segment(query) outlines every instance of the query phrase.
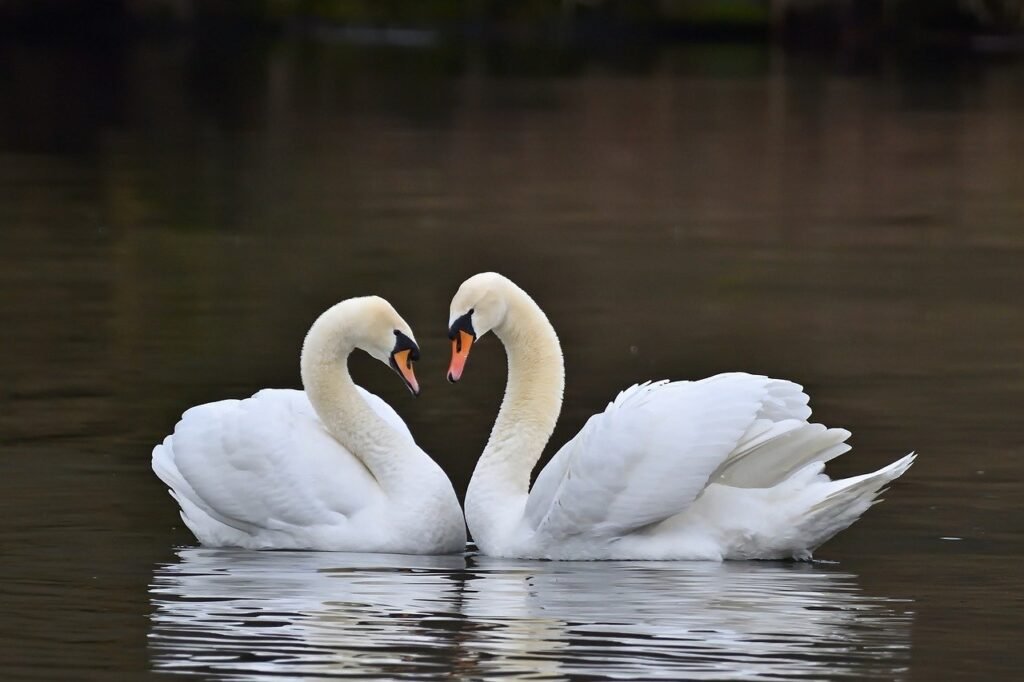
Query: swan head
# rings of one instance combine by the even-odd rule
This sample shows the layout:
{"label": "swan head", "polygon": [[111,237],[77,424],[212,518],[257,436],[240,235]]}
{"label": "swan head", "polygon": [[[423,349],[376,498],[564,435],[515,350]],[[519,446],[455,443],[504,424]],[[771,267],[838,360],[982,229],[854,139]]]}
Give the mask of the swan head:
{"label": "swan head", "polygon": [[474,275],[462,283],[451,302],[448,335],[452,343],[452,357],[447,377],[452,384],[460,379],[473,344],[480,338],[503,323],[507,312],[507,300],[506,293],[509,287],[515,287],[510,280],[496,273],[490,272]]}
{"label": "swan head", "polygon": [[411,328],[387,300],[377,296],[368,296],[344,300],[327,311],[315,322],[307,337],[305,347],[316,346],[328,349],[328,353],[346,353],[353,348],[359,348],[396,371],[414,396],[418,395],[420,390],[412,364],[420,359],[420,352]]}
{"label": "swan head", "polygon": [[396,371],[413,395],[418,397],[420,390],[412,364],[420,359],[420,352],[410,327],[389,302],[382,298],[372,296],[365,298],[363,339],[356,345],[378,360],[383,362]]}

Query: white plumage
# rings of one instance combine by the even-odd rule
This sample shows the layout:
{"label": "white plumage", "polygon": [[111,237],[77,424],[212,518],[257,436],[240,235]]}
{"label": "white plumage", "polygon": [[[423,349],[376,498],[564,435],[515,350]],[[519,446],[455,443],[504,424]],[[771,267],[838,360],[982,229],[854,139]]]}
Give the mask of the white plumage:
{"label": "white plumage", "polygon": [[462,551],[466,540],[462,513],[448,477],[416,444],[400,416],[380,398],[352,383],[344,364],[350,348],[368,343],[350,331],[353,326],[372,325],[376,315],[383,318],[382,344],[395,343],[394,328],[408,329],[384,300],[352,299],[332,308],[312,327],[303,350],[303,378],[320,411],[304,390],[265,389],[244,400],[224,400],[187,409],[171,435],[153,449],[152,468],[180,505],[183,521],[203,545],[271,549],[310,549],[423,554]]}
{"label": "white plumage", "polygon": [[886,485],[906,471],[916,456],[911,454],[872,474],[832,482],[824,473],[824,463],[849,450],[848,431],[811,423],[808,397],[796,383],[741,373],[720,374],[700,381],[658,382],[632,386],[621,394],[556,453],[528,491],[528,473],[538,459],[558,416],[564,379],[561,351],[550,323],[529,296],[502,276],[487,272],[465,282],[452,303],[452,320],[461,319],[469,309],[477,339],[492,328],[509,352],[509,384],[491,438],[474,473],[466,499],[466,519],[475,540],[485,553],[504,557],[566,559],[740,559],[809,558],[814,549],[860,517]]}

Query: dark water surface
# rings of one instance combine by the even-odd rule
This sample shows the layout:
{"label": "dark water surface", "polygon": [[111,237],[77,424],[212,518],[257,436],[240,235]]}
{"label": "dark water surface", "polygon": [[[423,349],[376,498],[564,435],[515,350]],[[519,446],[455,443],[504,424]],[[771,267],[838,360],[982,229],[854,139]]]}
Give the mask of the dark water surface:
{"label": "dark water surface", "polygon": [[[232,679],[310,676],[737,679],[1012,679],[1023,662],[1024,456],[1024,68],[1019,64],[836,64],[745,47],[668,50],[617,58],[568,52],[433,48],[356,48],[322,43],[117,45],[106,50],[0,45],[0,519],[0,660],[4,679],[139,679],[149,672],[191,672]],[[352,361],[357,379],[392,403],[462,491],[497,408],[504,377],[503,355],[494,339],[481,344],[461,385],[445,385],[447,302],[462,278],[487,268],[503,271],[534,294],[559,330],[567,357],[567,403],[555,440],[562,443],[621,388],[640,380],[744,370],[794,379],[808,387],[818,420],[852,429],[854,450],[829,467],[838,476],[870,471],[913,449],[922,453],[916,465],[862,521],[819,550],[817,564],[509,563],[475,556],[435,558],[197,550],[149,468],[149,452],[190,404],[298,384],[298,352],[305,329],[322,309],[347,296],[377,292],[391,300],[418,333],[423,396],[414,402],[393,375],[363,356]]]}

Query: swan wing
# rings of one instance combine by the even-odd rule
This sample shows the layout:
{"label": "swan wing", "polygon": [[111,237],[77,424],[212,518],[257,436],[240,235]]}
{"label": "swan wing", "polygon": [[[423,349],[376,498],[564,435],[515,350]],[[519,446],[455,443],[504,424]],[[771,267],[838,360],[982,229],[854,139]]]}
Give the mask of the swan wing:
{"label": "swan wing", "polygon": [[[383,496],[377,482],[363,464],[326,431],[303,390],[266,389],[245,400],[226,400],[197,406],[186,411],[170,436],[154,450],[153,467],[181,504],[185,516],[208,518],[211,523],[251,535],[264,531],[339,524]],[[380,398],[360,388],[361,394],[382,418],[400,432],[411,435],[401,418]],[[193,531],[198,519],[191,518]]]}
{"label": "swan wing", "polygon": [[794,383],[741,373],[721,374],[700,381],[660,382],[635,385],[619,394],[603,412],[592,417],[575,437],[559,450],[539,475],[526,503],[525,521],[540,536],[553,539],[582,535],[612,539],[684,511],[712,481],[732,476],[753,484],[780,476],[781,469],[797,469],[820,453],[806,453],[802,462],[785,460],[773,465],[741,463],[759,446],[789,429],[805,424],[810,412],[807,395]]}

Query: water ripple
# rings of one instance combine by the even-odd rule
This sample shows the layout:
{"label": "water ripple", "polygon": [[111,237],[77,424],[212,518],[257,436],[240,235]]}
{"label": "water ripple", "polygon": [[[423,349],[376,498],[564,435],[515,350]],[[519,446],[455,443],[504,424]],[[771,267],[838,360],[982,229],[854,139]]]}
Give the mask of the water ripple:
{"label": "water ripple", "polygon": [[497,560],[484,557],[434,557],[184,549],[177,562],[157,567],[150,589],[153,608],[150,639],[153,667],[164,672],[196,673],[223,679],[257,680],[299,675],[314,677],[463,678],[513,677],[520,679],[604,678],[609,679],[831,679],[847,677],[898,678],[909,666],[911,614],[908,603],[864,595],[854,575],[827,567],[768,563],[727,563],[641,562],[559,563]]}

